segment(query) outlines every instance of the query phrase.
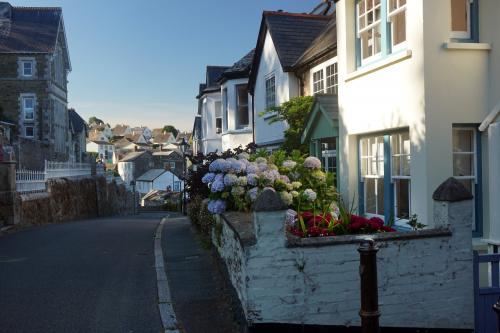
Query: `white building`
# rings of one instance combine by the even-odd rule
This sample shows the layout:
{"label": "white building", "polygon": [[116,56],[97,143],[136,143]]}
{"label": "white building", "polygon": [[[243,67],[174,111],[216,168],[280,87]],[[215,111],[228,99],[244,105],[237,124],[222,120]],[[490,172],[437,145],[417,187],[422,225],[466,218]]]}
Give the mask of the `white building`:
{"label": "white building", "polygon": [[[385,217],[386,221],[394,217],[398,226],[403,227],[410,214],[417,214],[420,222],[432,226],[433,220],[432,192],[451,175],[460,180],[474,194],[475,206],[473,231],[477,245],[482,237],[500,242],[500,185],[498,108],[500,85],[500,49],[493,47],[500,44],[499,1],[484,0],[479,7],[477,0],[407,1],[378,1],[374,7],[371,0],[354,1],[340,0],[337,4],[340,134],[340,189],[345,199],[358,196],[358,206],[361,213]],[[373,14],[380,19],[371,21]]]}
{"label": "white building", "polygon": [[220,79],[222,99],[222,151],[236,148],[240,146],[244,147],[253,141],[253,123],[251,97],[248,91],[248,78],[253,60],[254,51],[252,50],[237,62],[230,68],[223,72]]}
{"label": "white building", "polygon": [[222,118],[221,85],[217,82],[223,72],[229,68],[225,66],[207,66],[206,73],[206,82],[200,85],[200,92],[197,98],[199,101],[199,113],[201,117],[201,130],[202,138],[200,139],[202,146],[201,152],[204,154],[222,150],[222,137],[221,139],[223,125]]}
{"label": "white building", "polygon": [[139,177],[136,182],[136,189],[139,193],[143,194],[147,194],[152,190],[170,190],[174,192],[181,192],[183,189],[183,182],[173,173],[164,169],[151,169]]}
{"label": "white building", "polygon": [[131,129],[132,134],[134,135],[139,134],[143,135],[147,142],[148,141],[150,140],[152,136],[152,132],[148,127],[144,126],[139,126],[141,127],[135,127]]}
{"label": "white building", "polygon": [[86,146],[86,150],[87,152],[96,153],[97,155],[97,159],[102,161],[105,163],[109,164],[113,164],[113,157],[115,152],[114,147],[114,145],[106,141],[93,141],[87,140]]}
{"label": "white building", "polygon": [[254,108],[253,113],[254,119],[255,143],[261,147],[265,147],[270,150],[278,148],[284,139],[284,132],[287,128],[287,124],[280,122],[269,125],[269,115],[262,117],[259,114],[275,106],[279,106],[293,98],[301,95],[300,81],[293,71],[293,66],[298,59],[324,29],[331,17],[322,15],[301,14],[281,12],[264,12],[262,20],[249,81],[249,89],[253,97]]}

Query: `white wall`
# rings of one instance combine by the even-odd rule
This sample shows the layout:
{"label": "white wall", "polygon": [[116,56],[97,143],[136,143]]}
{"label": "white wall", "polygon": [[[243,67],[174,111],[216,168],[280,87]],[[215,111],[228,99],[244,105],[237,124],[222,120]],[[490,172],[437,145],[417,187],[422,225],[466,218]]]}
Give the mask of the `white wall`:
{"label": "white wall", "polygon": [[118,162],[118,172],[121,178],[126,184],[130,184],[130,182],[134,180],[134,173],[135,163],[133,162]]}
{"label": "white wall", "polygon": [[[137,181],[137,190],[139,193],[146,194],[152,190],[161,190],[166,191],[169,186],[173,192],[175,188],[174,186],[175,182],[180,182],[179,178],[169,171],[166,171],[152,182],[148,181]],[[179,192],[183,190],[183,182],[181,181]]]}
{"label": "white wall", "polygon": [[254,98],[255,108],[254,112],[255,120],[255,139],[257,145],[264,145],[267,143],[284,139],[284,132],[287,128],[286,123],[276,123],[269,125],[265,119],[259,116],[259,113],[266,110],[266,97],[265,82],[268,77],[274,74],[276,87],[276,103],[278,106],[294,97],[299,96],[299,82],[297,77],[292,73],[284,73],[273,43],[271,35],[268,32],[265,39],[256,80],[254,92]]}

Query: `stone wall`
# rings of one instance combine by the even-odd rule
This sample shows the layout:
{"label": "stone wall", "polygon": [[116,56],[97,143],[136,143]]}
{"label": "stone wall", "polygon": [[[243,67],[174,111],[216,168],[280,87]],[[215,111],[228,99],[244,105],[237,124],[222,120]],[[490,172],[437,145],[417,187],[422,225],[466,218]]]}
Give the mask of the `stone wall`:
{"label": "stone wall", "polygon": [[47,193],[41,193],[18,195],[16,198],[16,222],[23,225],[41,225],[51,223],[58,223],[73,220],[99,217],[101,216],[124,215],[133,214],[133,193],[127,191],[124,185],[117,185],[115,182],[107,183],[104,177],[92,178],[76,179],[72,180],[64,178],[51,180],[48,184]]}
{"label": "stone wall", "polygon": [[[319,239],[294,239],[286,234],[284,228],[285,211],[270,212],[255,212],[248,220],[246,227],[242,227],[240,222],[233,223],[231,217],[219,218],[213,232],[213,242],[226,264],[231,281],[237,293],[249,324],[280,323],[307,325],[359,326],[360,295],[359,258],[358,248],[361,237],[343,236]],[[471,236],[472,202],[468,200],[454,203],[436,202],[436,223],[440,229],[402,233],[373,235],[380,249],[378,255],[379,300],[381,313],[380,326],[406,328],[438,328],[471,329],[473,324],[472,244]],[[256,235],[254,241],[248,241],[249,229]],[[242,230],[248,234],[242,237]]]}

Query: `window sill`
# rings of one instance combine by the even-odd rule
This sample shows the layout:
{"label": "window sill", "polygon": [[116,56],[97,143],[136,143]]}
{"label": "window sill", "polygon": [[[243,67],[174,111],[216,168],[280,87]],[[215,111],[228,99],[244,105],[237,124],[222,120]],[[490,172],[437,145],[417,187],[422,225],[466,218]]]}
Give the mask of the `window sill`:
{"label": "window sill", "polygon": [[487,43],[462,42],[461,42],[447,42],[443,43],[443,49],[450,50],[479,50],[490,51],[492,47],[491,44]]}
{"label": "window sill", "polygon": [[411,58],[412,54],[411,50],[408,49],[403,51],[393,54],[381,59],[376,62],[366,66],[362,67],[355,71],[351,73],[347,74],[345,81],[346,82],[350,81],[355,79],[369,74],[376,71],[380,70],[389,66],[407,59]]}
{"label": "window sill", "polygon": [[240,129],[228,130],[222,133],[222,135],[240,134],[243,134],[252,133],[252,129],[250,128],[244,128]]}

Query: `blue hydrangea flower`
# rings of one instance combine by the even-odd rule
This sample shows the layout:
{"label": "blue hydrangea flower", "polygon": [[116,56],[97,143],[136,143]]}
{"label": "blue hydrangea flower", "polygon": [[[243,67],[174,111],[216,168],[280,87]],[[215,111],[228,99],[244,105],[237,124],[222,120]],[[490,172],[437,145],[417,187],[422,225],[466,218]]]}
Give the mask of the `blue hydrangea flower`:
{"label": "blue hydrangea flower", "polygon": [[223,181],[224,175],[225,174],[219,173],[217,174],[216,175],[214,179],[214,181]]}
{"label": "blue hydrangea flower", "polygon": [[248,198],[249,198],[251,202],[253,202],[257,199],[259,192],[259,188],[257,187],[255,187],[251,189],[247,192]]}
{"label": "blue hydrangea flower", "polygon": [[259,172],[259,170],[257,164],[253,162],[251,162],[247,167],[246,171],[248,175],[249,174],[255,174]]}
{"label": "blue hydrangea flower", "polygon": [[256,186],[258,183],[258,176],[255,174],[248,174],[247,177],[247,181],[249,185]]}
{"label": "blue hydrangea flower", "polygon": [[224,185],[230,187],[228,186],[232,186],[237,183],[238,179],[238,177],[236,175],[232,174],[226,174],[224,178]]}
{"label": "blue hydrangea flower", "polygon": [[304,165],[304,167],[311,169],[320,169],[321,167],[321,161],[317,158],[313,156],[310,156],[306,158],[303,165]]}
{"label": "blue hydrangea flower", "polygon": [[226,211],[226,202],[222,200],[210,200],[208,204],[208,210],[213,214],[220,214]]}
{"label": "blue hydrangea flower", "polygon": [[225,186],[223,181],[217,180],[212,183],[211,190],[213,193],[218,192],[222,192],[224,190]]}
{"label": "blue hydrangea flower", "polygon": [[215,179],[216,175],[213,173],[207,173],[203,176],[202,181],[205,184],[211,183]]}

